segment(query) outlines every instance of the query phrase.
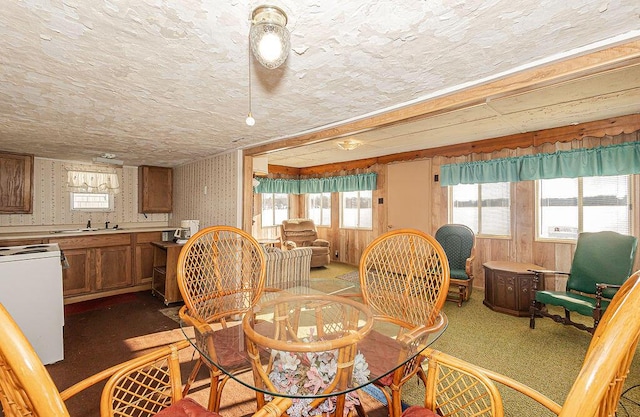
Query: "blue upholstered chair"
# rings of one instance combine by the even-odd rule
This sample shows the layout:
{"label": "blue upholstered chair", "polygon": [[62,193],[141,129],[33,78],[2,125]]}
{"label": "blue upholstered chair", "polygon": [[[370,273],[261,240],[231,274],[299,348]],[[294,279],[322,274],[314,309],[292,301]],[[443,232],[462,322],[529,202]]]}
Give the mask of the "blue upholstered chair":
{"label": "blue upholstered chair", "polygon": [[[570,273],[565,272],[545,270],[531,270],[535,273],[534,284],[535,298],[532,302],[530,313],[530,327],[535,329],[535,318],[543,316],[552,318],[557,322],[573,326],[593,333],[597,327],[601,317],[615,294],[620,287],[631,275],[637,247],[637,237],[625,235],[610,231],[592,233],[581,233],[578,238]],[[556,291],[538,290],[539,287],[545,288],[542,282],[545,274],[552,274],[569,275],[565,291]],[[594,321],[593,328],[580,323],[573,322],[569,316],[572,311],[585,316],[592,316]],[[564,317],[549,313],[546,306],[551,305],[562,307],[565,313]]]}
{"label": "blue upholstered chair", "polygon": [[471,296],[474,275],[473,270],[473,263],[475,256],[475,234],[470,228],[462,224],[448,224],[440,227],[435,234],[435,238],[443,248],[449,261],[450,273],[450,296],[448,300],[457,302],[459,306]]}

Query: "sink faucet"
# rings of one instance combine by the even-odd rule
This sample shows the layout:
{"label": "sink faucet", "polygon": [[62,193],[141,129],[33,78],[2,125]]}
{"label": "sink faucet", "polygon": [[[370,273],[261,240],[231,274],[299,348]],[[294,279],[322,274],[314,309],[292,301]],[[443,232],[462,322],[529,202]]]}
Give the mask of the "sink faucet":
{"label": "sink faucet", "polygon": [[92,227],[91,224],[91,220],[89,219],[87,223],[86,228],[90,228]]}
{"label": "sink faucet", "polygon": [[105,229],[108,229],[109,227],[109,223],[111,222],[107,221],[105,223]]}

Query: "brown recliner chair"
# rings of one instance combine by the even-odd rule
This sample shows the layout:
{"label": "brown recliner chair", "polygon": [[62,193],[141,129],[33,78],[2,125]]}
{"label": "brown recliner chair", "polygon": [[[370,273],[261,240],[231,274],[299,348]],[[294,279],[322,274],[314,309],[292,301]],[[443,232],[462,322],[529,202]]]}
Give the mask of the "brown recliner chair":
{"label": "brown recliner chair", "polygon": [[289,219],[283,221],[281,225],[281,236],[284,246],[288,249],[292,249],[298,247],[309,247],[313,250],[310,267],[318,267],[330,264],[330,252],[329,241],[318,238],[316,227],[312,219]]}

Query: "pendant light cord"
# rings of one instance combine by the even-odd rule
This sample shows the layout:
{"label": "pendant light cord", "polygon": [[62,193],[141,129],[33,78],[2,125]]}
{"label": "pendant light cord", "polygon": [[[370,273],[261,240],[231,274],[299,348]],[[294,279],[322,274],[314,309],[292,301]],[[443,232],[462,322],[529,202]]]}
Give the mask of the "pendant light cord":
{"label": "pendant light cord", "polygon": [[250,34],[247,41],[249,41],[247,49],[248,53],[248,91],[249,107],[249,111],[247,117],[245,121],[248,126],[252,126],[255,124],[255,120],[252,115],[252,96],[251,63],[251,61]]}

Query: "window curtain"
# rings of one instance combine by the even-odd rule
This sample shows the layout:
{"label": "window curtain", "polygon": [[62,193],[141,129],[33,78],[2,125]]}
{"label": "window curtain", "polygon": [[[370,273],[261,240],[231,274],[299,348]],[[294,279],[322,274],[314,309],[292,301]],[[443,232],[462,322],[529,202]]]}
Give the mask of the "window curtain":
{"label": "window curtain", "polygon": [[377,187],[377,173],[362,174],[306,179],[279,179],[257,178],[260,184],[253,189],[257,193],[274,193],[303,194],[329,192],[341,192],[352,191],[375,190]]}
{"label": "window curtain", "polygon": [[101,193],[118,194],[120,190],[118,175],[114,170],[110,171],[106,170],[104,172],[90,171],[86,171],[74,169],[67,170],[67,190],[73,192],[96,193]]}
{"label": "window curtain", "polygon": [[578,149],[567,151],[559,151],[549,154],[540,154],[465,163],[443,165],[440,172],[441,186],[448,186],[460,184],[471,184],[505,182],[514,182],[530,180],[560,178],[569,178],[634,174],[640,173],[640,142],[630,142],[616,145],[586,149]]}

